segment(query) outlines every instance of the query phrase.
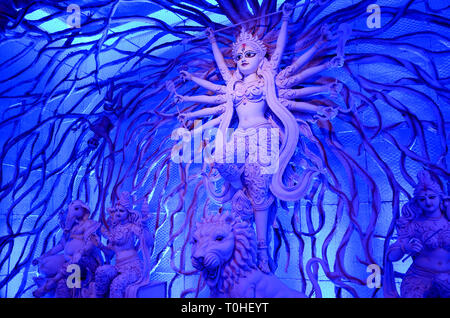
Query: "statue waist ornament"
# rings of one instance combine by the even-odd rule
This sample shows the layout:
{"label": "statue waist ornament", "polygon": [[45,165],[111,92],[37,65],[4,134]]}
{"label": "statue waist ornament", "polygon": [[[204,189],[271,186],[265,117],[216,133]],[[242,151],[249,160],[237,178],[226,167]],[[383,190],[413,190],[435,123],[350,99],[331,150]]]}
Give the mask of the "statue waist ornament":
{"label": "statue waist ornament", "polygon": [[139,276],[142,272],[143,265],[141,260],[137,254],[134,254],[119,260],[116,260],[115,267],[116,268],[118,272],[123,273],[129,272],[133,272]]}
{"label": "statue waist ornament", "polygon": [[262,78],[257,80],[246,83],[242,81],[237,81],[234,85],[234,91],[232,94],[233,100],[233,104],[235,108],[243,104],[245,105],[248,102],[257,103],[265,100],[264,81]]}
{"label": "statue waist ornament", "polygon": [[401,286],[401,296],[407,298],[423,298],[434,297],[438,296],[432,294],[437,294],[441,297],[446,297],[450,296],[450,272],[439,272],[424,268],[413,263],[404,276]]}

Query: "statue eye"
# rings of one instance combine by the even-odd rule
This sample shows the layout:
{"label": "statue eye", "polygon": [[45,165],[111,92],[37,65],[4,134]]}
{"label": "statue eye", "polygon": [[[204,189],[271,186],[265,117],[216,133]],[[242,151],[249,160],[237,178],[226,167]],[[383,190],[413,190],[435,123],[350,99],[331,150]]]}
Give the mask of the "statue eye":
{"label": "statue eye", "polygon": [[219,235],[214,239],[217,241],[222,241],[224,238],[224,236],[220,235]]}
{"label": "statue eye", "polygon": [[196,244],[197,243],[197,239],[194,238],[192,241],[193,244]]}
{"label": "statue eye", "polygon": [[236,59],[235,57],[236,61],[240,61],[243,57],[243,55],[241,54],[237,54]]}
{"label": "statue eye", "polygon": [[247,52],[245,54],[246,59],[247,58],[252,58],[257,55],[256,54],[256,53],[251,51]]}

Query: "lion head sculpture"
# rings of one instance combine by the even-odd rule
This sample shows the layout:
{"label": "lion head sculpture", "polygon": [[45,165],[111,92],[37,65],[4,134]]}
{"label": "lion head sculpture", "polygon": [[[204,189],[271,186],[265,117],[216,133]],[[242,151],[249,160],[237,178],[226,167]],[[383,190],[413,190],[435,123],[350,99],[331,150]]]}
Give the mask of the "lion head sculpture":
{"label": "lion head sculpture", "polygon": [[212,291],[225,292],[233,287],[234,282],[238,281],[240,277],[251,271],[256,269],[257,251],[256,239],[254,230],[249,223],[243,221],[229,212],[207,216],[197,223],[192,242],[192,263],[195,268],[201,271],[204,279]]}

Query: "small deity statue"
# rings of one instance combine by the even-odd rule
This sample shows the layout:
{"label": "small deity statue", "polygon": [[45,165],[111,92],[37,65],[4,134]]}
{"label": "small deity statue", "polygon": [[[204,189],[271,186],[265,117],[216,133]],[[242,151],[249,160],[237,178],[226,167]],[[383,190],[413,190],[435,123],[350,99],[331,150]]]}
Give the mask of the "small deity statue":
{"label": "small deity statue", "polygon": [[[343,62],[341,57],[337,57],[326,63],[298,71],[313,57],[315,52],[327,41],[329,34],[325,28],[315,44],[302,55],[291,65],[279,72],[279,67],[287,39],[288,21],[293,10],[292,4],[284,3],[282,11],[282,22],[275,49],[270,55],[265,44],[254,35],[243,29],[232,48],[233,59],[237,67],[235,72],[230,71],[219,48],[212,30],[207,30],[216,64],[227,85],[219,85],[193,75],[185,70],[180,71],[183,77],[212,92],[217,95],[181,96],[174,91],[176,102],[192,102],[214,105],[194,112],[180,113],[179,120],[183,123],[188,120],[213,116],[217,116],[191,131],[192,135],[217,126],[222,138],[217,135],[215,139],[214,166],[227,183],[222,194],[214,193],[210,179],[205,177],[206,190],[217,202],[224,203],[234,198],[234,209],[240,206],[251,206],[252,214],[256,227],[258,256],[258,266],[261,271],[269,273],[274,271],[273,263],[269,256],[268,247],[269,228],[272,223],[276,209],[276,198],[287,201],[300,200],[307,190],[311,180],[317,175],[317,171],[305,169],[297,182],[286,182],[286,174],[293,175],[289,163],[295,151],[299,139],[300,131],[296,116],[309,116],[318,119],[330,119],[338,113],[335,108],[312,104],[305,101],[297,101],[307,96],[319,94],[332,94],[338,87],[337,83],[293,89],[296,85],[320,72]],[[237,128],[231,137],[227,140],[227,130],[234,124]],[[246,219],[249,211],[243,211]],[[281,136],[282,143],[278,143]]]}
{"label": "small deity statue", "polygon": [[[90,219],[90,209],[85,203],[79,200],[75,200],[69,204],[68,211],[64,222],[60,225],[63,229],[63,236],[57,245],[50,250],[33,261],[32,265],[38,265],[39,273],[43,276],[35,279],[39,287],[32,293],[35,297],[39,298],[54,290],[56,298],[84,297],[83,291],[87,292],[89,283],[93,278],[97,267],[102,264],[102,260],[100,252],[92,242],[97,236],[96,232],[100,227],[100,223]],[[81,274],[85,280],[82,285],[80,293],[69,287],[66,281],[70,273],[67,270],[70,264],[75,264],[79,266]]]}
{"label": "small deity statue", "polygon": [[[101,230],[102,234],[107,240],[107,246],[103,245],[99,239],[96,243],[110,260],[115,254],[115,261],[114,265],[108,264],[99,267],[96,272],[95,289],[96,297],[103,298],[107,297],[114,298],[135,297],[135,295],[129,295],[128,290],[133,284],[138,284],[146,279],[149,257],[153,243],[153,239],[144,223],[148,217],[133,209],[133,201],[131,195],[127,192],[123,192],[114,207],[108,209],[110,217],[107,221],[107,226],[102,226]],[[143,262],[139,256],[138,251],[141,251],[144,259]]]}
{"label": "small deity statue", "polygon": [[414,197],[402,208],[402,215],[397,222],[398,240],[388,248],[387,260],[391,262],[398,261],[407,255],[403,260],[411,256],[413,261],[401,283],[400,296],[406,298],[450,298],[450,232],[449,211],[450,207],[439,183],[425,170],[418,173],[418,183],[414,191]]}

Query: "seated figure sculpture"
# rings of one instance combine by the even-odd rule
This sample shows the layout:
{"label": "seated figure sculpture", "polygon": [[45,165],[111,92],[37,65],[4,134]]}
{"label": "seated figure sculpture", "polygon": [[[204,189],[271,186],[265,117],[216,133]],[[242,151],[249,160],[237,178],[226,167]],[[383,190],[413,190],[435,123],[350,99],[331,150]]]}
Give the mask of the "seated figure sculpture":
{"label": "seated figure sculpture", "polygon": [[214,298],[295,298],[306,297],[303,293],[293,290],[281,282],[275,275],[265,273],[257,267],[257,243],[254,229],[249,222],[242,221],[240,217],[228,212],[207,216],[197,223],[192,242],[192,265],[200,271],[203,278],[210,289],[210,296]]}
{"label": "seated figure sculpture", "polygon": [[426,170],[418,173],[418,183],[414,191],[414,197],[402,208],[402,215],[397,222],[398,240],[388,249],[387,260],[393,262],[398,261],[408,254],[404,260],[411,255],[413,262],[402,280],[400,291],[400,296],[406,298],[450,298],[450,236],[449,207],[441,187]]}
{"label": "seated figure sculpture", "polygon": [[69,298],[75,296],[84,298],[82,290],[80,294],[68,287],[67,280],[69,273],[67,267],[71,264],[76,264],[80,267],[80,271],[85,281],[81,289],[87,291],[89,282],[93,277],[97,267],[102,264],[101,256],[99,251],[92,242],[97,235],[96,232],[100,227],[100,223],[90,219],[90,209],[85,203],[79,200],[76,200],[70,203],[65,220],[61,225],[64,231],[61,239],[57,245],[50,250],[33,261],[32,265],[38,265],[38,269],[42,279],[37,278],[35,280],[39,287],[32,293],[35,297],[39,298],[44,296],[48,293],[55,291],[55,297],[60,298]]}
{"label": "seated figure sculpture", "polygon": [[[115,255],[115,265],[107,264],[98,268],[96,274],[95,289],[96,297],[101,298],[108,297],[113,298],[134,297],[137,295],[131,295],[128,291],[133,284],[138,284],[146,279],[145,274],[150,252],[148,246],[152,246],[152,238],[143,222],[145,220],[138,211],[133,210],[132,198],[129,193],[123,192],[119,200],[114,207],[107,209],[111,216],[107,222],[108,227],[102,226],[101,233],[107,238],[108,242],[106,246],[102,244],[99,239],[96,243],[107,256]],[[144,263],[141,259],[138,253],[141,249],[144,259]]]}

